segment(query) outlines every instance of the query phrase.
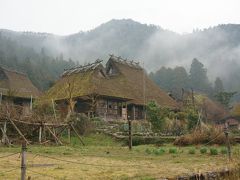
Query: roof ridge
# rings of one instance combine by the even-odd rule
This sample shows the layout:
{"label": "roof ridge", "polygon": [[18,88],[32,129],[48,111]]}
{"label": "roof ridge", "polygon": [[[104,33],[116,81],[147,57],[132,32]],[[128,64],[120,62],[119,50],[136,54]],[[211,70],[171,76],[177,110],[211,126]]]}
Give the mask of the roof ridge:
{"label": "roof ridge", "polygon": [[27,76],[27,74],[23,72],[18,71],[13,69],[4,67],[5,66],[0,65],[0,69],[1,67],[2,69],[7,71],[12,72],[26,76]]}
{"label": "roof ridge", "polygon": [[116,62],[126,65],[130,66],[131,67],[139,69],[144,69],[140,66],[140,62],[137,62],[133,60],[128,60],[127,58],[125,59],[120,56],[116,56],[113,54],[109,54],[110,58],[111,59]]}
{"label": "roof ridge", "polygon": [[62,77],[73,74],[74,73],[87,72],[85,71],[93,70],[100,64],[102,64],[100,63],[104,60],[98,59],[96,61],[92,63],[88,63],[87,65],[83,65],[82,67],[82,65],[68,69],[64,69],[64,71],[61,76]]}

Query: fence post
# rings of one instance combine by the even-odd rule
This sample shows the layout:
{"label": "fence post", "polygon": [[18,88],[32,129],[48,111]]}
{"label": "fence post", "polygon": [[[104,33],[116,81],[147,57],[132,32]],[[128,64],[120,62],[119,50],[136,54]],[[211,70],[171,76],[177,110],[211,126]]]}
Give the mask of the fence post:
{"label": "fence post", "polygon": [[71,129],[69,125],[68,130],[68,143],[71,144]]}
{"label": "fence post", "polygon": [[129,132],[129,150],[132,150],[132,122],[129,118],[128,122]]}
{"label": "fence post", "polygon": [[22,145],[21,160],[21,180],[26,180],[26,152],[27,148],[26,145],[26,141],[23,141]]}
{"label": "fence post", "polygon": [[231,159],[231,149],[230,145],[229,134],[227,125],[226,124],[224,128],[224,132],[226,139],[226,144],[228,153],[228,157],[230,161]]}

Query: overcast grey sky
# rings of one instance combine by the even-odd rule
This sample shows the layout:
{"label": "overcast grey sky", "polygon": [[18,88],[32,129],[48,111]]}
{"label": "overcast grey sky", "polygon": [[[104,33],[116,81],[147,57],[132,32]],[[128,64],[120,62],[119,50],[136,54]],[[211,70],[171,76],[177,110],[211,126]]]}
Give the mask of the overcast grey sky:
{"label": "overcast grey sky", "polygon": [[129,18],[142,23],[151,24],[155,24],[167,29],[181,33],[190,32],[196,28],[205,28],[219,24],[234,23],[240,23],[240,0],[84,0],[4,0],[0,0],[0,29],[8,29],[20,31],[33,31],[55,33],[55,34],[64,35],[78,32],[81,30],[89,30],[103,23],[112,19],[118,19]]}

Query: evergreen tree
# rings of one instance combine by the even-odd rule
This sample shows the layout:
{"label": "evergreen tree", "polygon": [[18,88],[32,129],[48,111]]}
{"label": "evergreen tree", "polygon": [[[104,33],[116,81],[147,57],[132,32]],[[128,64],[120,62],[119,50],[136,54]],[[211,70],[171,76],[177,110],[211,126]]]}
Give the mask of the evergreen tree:
{"label": "evergreen tree", "polygon": [[191,65],[189,79],[190,77],[190,84],[193,89],[198,91],[202,91],[208,93],[212,92],[211,91],[211,87],[207,76],[207,71],[205,67],[204,69],[204,66],[200,61],[195,58],[194,58]]}
{"label": "evergreen tree", "polygon": [[184,67],[176,67],[173,71],[173,78],[171,82],[172,82],[172,86],[171,90],[174,96],[180,98],[181,94],[182,88],[185,89],[187,89],[189,86],[189,79],[188,74]]}
{"label": "evergreen tree", "polygon": [[216,94],[224,91],[223,83],[221,79],[218,77],[217,77],[214,84],[214,91]]}

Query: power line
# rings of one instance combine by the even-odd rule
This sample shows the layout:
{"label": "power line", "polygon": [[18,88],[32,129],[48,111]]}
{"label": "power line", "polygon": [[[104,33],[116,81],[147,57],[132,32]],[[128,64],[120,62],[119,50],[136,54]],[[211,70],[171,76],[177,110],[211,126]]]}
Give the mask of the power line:
{"label": "power line", "polygon": [[28,171],[29,171],[36,174],[43,176],[48,177],[55,179],[62,179],[62,178],[50,175],[42,173],[41,173],[28,169]]}
{"label": "power line", "polygon": [[119,167],[117,168],[122,167],[131,167],[136,166],[134,167],[139,167],[152,168],[148,166],[134,165],[122,165],[124,166],[116,165],[111,165],[101,164],[101,165],[89,163],[84,163],[73,161],[65,160],[58,158],[48,156],[44,155],[37,154],[40,156],[55,160],[64,162],[69,163],[77,164],[82,165],[92,166],[101,167]]}
{"label": "power line", "polygon": [[9,154],[10,155],[1,156],[0,159],[3,158],[9,157],[20,153],[18,151],[17,153]]}
{"label": "power line", "polygon": [[3,174],[5,174],[13,171],[19,169],[19,167],[9,170],[1,172],[0,173],[1,174],[5,175]]}

